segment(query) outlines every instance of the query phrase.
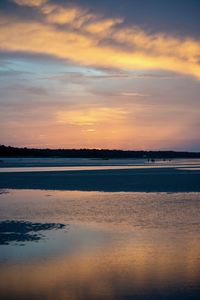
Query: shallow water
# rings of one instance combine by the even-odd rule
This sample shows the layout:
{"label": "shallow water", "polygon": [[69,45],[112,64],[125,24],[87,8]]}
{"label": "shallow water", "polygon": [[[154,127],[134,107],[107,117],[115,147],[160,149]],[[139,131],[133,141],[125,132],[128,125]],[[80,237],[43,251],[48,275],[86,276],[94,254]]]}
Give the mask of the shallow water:
{"label": "shallow water", "polygon": [[[106,170],[114,170],[133,169],[140,169],[163,168],[167,168],[170,166],[161,165],[157,165],[151,164],[153,165],[136,165],[112,166],[64,166],[59,166],[51,167],[53,166],[43,167],[11,167],[5,168],[7,167],[0,168],[0,172],[3,173],[23,172],[41,172],[68,171],[77,171]],[[171,164],[170,167],[172,167]]]}
{"label": "shallow water", "polygon": [[30,172],[71,171],[109,170],[137,169],[168,168],[176,168],[182,170],[200,170],[200,159],[180,159],[166,160],[158,159],[152,162],[145,159],[110,159],[106,160],[100,159],[93,159],[75,158],[71,159],[67,158],[2,158],[0,161],[0,173],[15,172]]}
{"label": "shallow water", "polygon": [[[54,299],[58,300],[75,299],[93,300],[101,299],[200,299],[200,193],[116,193],[68,191],[28,190],[0,190],[0,233],[4,235],[4,242],[0,246],[0,299]],[[9,220],[5,226],[4,220]],[[5,234],[7,234],[7,239],[5,244]]]}

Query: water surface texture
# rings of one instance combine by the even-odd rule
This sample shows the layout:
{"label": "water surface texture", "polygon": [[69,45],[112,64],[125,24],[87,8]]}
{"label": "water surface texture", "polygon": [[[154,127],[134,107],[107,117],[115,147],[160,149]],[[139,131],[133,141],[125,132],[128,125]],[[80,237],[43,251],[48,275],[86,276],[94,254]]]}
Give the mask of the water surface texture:
{"label": "water surface texture", "polygon": [[[0,224],[1,234],[14,234],[9,241],[1,240],[0,251],[0,291],[1,299],[49,299],[56,299],[60,300],[73,299],[87,300],[95,299],[200,299],[200,193],[175,193],[95,192],[39,190],[1,190],[0,197]],[[28,238],[18,239],[20,235],[28,234]],[[36,236],[33,240],[29,235]]]}

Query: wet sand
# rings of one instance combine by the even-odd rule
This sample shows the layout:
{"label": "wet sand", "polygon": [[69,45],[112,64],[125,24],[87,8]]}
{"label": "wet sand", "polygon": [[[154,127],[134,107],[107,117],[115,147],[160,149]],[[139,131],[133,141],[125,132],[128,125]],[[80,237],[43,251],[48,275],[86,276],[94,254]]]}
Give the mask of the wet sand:
{"label": "wet sand", "polygon": [[170,167],[166,168],[152,168],[148,169],[124,169],[102,170],[65,171],[27,172],[0,173],[0,188],[27,189],[37,189],[60,190],[104,191],[111,192],[125,191],[128,192],[200,192],[200,170],[188,170],[178,169]]}

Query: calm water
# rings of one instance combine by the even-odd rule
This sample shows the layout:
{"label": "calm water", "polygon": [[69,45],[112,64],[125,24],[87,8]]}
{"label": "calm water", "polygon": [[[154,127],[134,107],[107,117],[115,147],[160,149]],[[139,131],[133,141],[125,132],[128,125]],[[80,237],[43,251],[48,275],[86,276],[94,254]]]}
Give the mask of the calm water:
{"label": "calm water", "polygon": [[113,193],[69,191],[23,190],[1,190],[0,197],[0,299],[19,299],[54,300],[78,299],[82,300],[99,299],[200,299],[200,193]]}

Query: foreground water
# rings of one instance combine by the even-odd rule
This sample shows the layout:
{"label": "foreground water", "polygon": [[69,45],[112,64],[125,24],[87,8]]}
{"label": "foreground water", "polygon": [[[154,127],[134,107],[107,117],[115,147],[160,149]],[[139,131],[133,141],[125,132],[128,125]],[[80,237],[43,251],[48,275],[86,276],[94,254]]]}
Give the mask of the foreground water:
{"label": "foreground water", "polygon": [[73,299],[88,300],[106,299],[199,299],[200,295],[200,193],[116,193],[68,191],[28,190],[1,190],[0,201],[0,299],[12,299],[60,300]]}

